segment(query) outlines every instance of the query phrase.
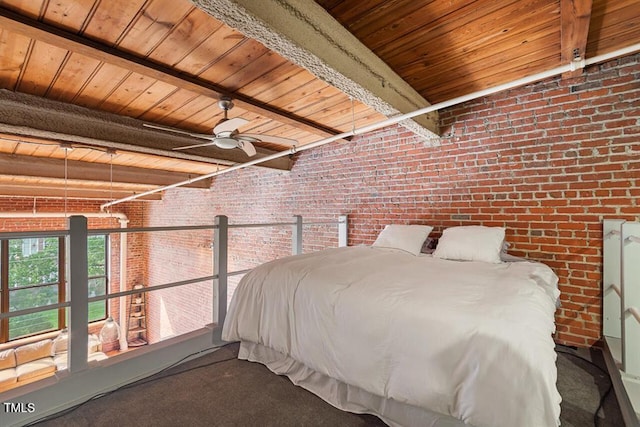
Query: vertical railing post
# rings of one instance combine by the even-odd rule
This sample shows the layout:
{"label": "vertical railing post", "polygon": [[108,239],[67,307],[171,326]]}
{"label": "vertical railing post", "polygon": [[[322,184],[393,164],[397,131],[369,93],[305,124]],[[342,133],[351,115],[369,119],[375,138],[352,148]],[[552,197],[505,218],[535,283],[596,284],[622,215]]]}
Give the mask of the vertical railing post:
{"label": "vertical railing post", "polygon": [[68,355],[69,359],[68,364],[70,373],[80,372],[88,368],[88,288],[88,245],[87,241],[88,235],[87,218],[83,216],[71,216],[68,220],[69,237],[67,239],[66,251],[69,262],[69,293],[70,297],[69,332],[70,337]]}
{"label": "vertical railing post", "polygon": [[340,215],[338,225],[338,247],[346,247],[348,244],[348,215]]}
{"label": "vertical railing post", "polygon": [[222,327],[226,316],[227,308],[228,265],[228,218],[222,214],[215,217],[214,241],[213,268],[213,274],[217,277],[213,280],[214,290],[213,313],[213,322]]}
{"label": "vertical railing post", "polygon": [[303,221],[302,216],[298,215],[294,215],[294,222],[292,234],[292,254],[297,255],[302,253],[302,241],[303,225]]}
{"label": "vertical railing post", "polygon": [[620,239],[622,251],[621,315],[622,319],[621,331],[622,335],[622,370],[627,374],[634,376],[640,376],[640,330],[640,325],[629,309],[640,306],[640,262],[640,244],[637,240],[640,236],[640,223],[634,222],[626,222],[622,224]]}
{"label": "vertical railing post", "polygon": [[[128,255],[127,233],[122,232],[120,236],[120,277],[119,281],[120,283],[119,288],[121,292],[127,290],[127,253]],[[126,306],[127,308],[127,297],[122,297],[119,299],[120,309],[120,314],[119,318],[121,331],[119,342],[119,347],[120,351],[124,351],[128,350],[128,337],[127,324],[128,320]],[[121,228],[126,228],[128,221],[129,220],[119,219]]]}

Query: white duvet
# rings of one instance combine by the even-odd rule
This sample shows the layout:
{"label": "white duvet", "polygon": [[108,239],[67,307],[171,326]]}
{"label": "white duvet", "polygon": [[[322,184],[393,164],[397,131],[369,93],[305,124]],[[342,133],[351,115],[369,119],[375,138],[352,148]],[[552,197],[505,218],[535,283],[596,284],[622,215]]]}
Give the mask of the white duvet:
{"label": "white duvet", "polygon": [[388,249],[361,246],[335,249],[289,257],[267,263],[253,270],[243,278],[234,294],[223,329],[223,339],[248,341],[264,345],[287,355],[316,371],[379,396],[449,415],[477,427],[541,427],[558,425],[561,400],[556,388],[556,355],[552,338],[557,296],[557,277],[546,265],[532,262],[491,263],[450,261]]}

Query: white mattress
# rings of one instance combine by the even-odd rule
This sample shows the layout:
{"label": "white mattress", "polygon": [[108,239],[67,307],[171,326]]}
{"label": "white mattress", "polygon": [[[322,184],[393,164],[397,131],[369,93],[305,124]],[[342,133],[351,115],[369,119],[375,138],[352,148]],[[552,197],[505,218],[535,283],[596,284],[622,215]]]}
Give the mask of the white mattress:
{"label": "white mattress", "polygon": [[[530,427],[558,425],[561,400],[556,388],[556,357],[552,337],[557,296],[557,278],[551,269],[540,263],[524,262],[495,264],[441,260],[427,256],[415,256],[399,251],[365,246],[333,249],[277,260],[260,266],[246,275],[236,289],[223,329],[223,340],[253,342],[272,349],[325,376],[385,399],[451,416],[477,427]],[[390,424],[415,425],[415,420],[391,419]]]}

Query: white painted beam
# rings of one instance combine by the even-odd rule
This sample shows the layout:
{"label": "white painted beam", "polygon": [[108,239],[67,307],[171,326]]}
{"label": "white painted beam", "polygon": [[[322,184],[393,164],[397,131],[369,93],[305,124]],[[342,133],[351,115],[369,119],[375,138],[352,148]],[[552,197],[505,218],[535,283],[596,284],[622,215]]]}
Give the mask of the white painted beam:
{"label": "white painted beam", "polygon": [[[246,161],[247,156],[239,150],[227,150],[212,146],[195,149],[188,153],[173,150],[174,147],[199,143],[202,139],[173,134],[143,127],[143,121],[110,113],[93,110],[75,105],[26,94],[0,89],[0,133],[57,141],[80,145],[125,151],[214,164],[229,165]],[[265,167],[283,170],[291,170],[291,164],[288,158],[281,162],[264,163]],[[254,158],[261,158],[278,152],[257,147],[257,154]]]}
{"label": "white painted beam", "polygon": [[[345,93],[388,117],[426,107],[430,104],[378,57],[314,1],[302,0],[192,0],[194,4],[219,20],[248,36],[261,42],[267,47],[300,66],[304,67],[316,76]],[[437,111],[400,123],[416,133],[435,142],[439,135]]]}

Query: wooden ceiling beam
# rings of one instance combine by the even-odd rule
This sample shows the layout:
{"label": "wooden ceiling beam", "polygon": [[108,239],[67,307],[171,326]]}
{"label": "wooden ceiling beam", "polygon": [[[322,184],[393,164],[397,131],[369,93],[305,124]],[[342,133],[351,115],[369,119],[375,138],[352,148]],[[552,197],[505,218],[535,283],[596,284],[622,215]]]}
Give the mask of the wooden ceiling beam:
{"label": "wooden ceiling beam", "polygon": [[[591,17],[592,5],[592,0],[560,0],[561,12],[561,64],[567,64],[577,59],[585,60],[587,41]],[[561,77],[566,78],[576,77],[582,74],[582,67],[573,71],[565,73]]]}
{"label": "wooden ceiling beam", "polygon": [[[193,0],[191,1],[212,16],[263,44],[293,62],[309,70],[317,77],[388,117],[404,113],[412,112],[430,105],[427,101],[393,70],[320,6],[315,2],[302,0]],[[439,121],[437,112],[432,112],[400,123],[417,134],[433,140],[439,136]]]}
{"label": "wooden ceiling beam", "polygon": [[18,14],[4,8],[0,7],[0,26],[6,30],[67,50],[153,78],[200,95],[218,99],[222,96],[230,96],[237,107],[282,123],[287,124],[317,135],[325,137],[337,135],[341,132],[263,103],[240,93],[228,90],[220,85],[191,76],[159,64],[66,31],[39,21]]}
{"label": "wooden ceiling beam", "polygon": [[[73,180],[96,181],[103,183],[113,183],[117,184],[126,183],[153,186],[164,186],[187,180],[199,176],[183,173],[134,167],[85,162],[74,160],[66,160],[66,179]],[[0,169],[3,175],[38,177],[52,179],[65,179],[65,160],[61,159],[7,154],[0,154]],[[210,189],[211,179],[204,179],[185,185],[188,187]]]}

